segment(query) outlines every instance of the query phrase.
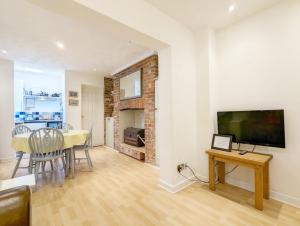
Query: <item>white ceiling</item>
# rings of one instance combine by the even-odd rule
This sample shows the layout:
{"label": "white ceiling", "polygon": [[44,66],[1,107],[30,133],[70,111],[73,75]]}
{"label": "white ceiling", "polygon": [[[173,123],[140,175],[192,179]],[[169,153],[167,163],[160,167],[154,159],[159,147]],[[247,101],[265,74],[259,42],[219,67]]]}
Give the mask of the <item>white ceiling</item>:
{"label": "white ceiling", "polygon": [[[282,0],[145,0],[163,12],[167,14],[182,23],[188,27],[192,30],[196,31],[202,28],[213,28],[217,29],[221,28],[238,21],[248,16],[261,10],[269,7]],[[231,4],[235,4],[236,10],[231,13],[228,12],[228,9]]]}
{"label": "white ceiling", "polygon": [[[71,1],[67,1],[53,0],[49,1],[31,0],[0,0],[0,58],[4,58],[14,60],[19,67],[26,67],[50,71],[72,70],[87,71],[92,71],[96,68],[97,72],[105,75],[125,64],[147,54],[150,50],[134,43],[128,40],[123,30],[112,30],[113,26],[109,19],[97,17],[95,13]],[[58,49],[54,42],[59,40],[65,44],[65,50]],[[7,54],[1,53],[1,50],[6,50]]]}

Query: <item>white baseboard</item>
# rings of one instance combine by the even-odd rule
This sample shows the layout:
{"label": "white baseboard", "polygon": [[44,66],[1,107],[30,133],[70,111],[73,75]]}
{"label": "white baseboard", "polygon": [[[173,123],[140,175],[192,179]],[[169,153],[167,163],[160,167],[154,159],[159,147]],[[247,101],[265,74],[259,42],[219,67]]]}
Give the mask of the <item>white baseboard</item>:
{"label": "white baseboard", "polygon": [[[287,204],[300,208],[300,199],[296,197],[293,197],[289,195],[279,192],[271,190],[270,191],[270,198]],[[225,179],[227,183],[244,189],[249,191],[254,192],[254,184],[249,183],[245,182],[232,178],[229,177]]]}
{"label": "white baseboard", "polygon": [[104,147],[112,151],[119,153],[119,151],[115,149],[108,146],[104,145]]}
{"label": "white baseboard", "polygon": [[160,166],[159,168],[158,166],[147,163],[143,163],[146,165],[157,170],[160,170]]}
{"label": "white baseboard", "polygon": [[[270,191],[270,198],[286,204],[288,204],[295,207],[300,208],[300,199],[286,194],[271,190]],[[178,192],[193,184],[194,182],[186,179],[174,185],[172,185],[162,180],[160,180],[159,186],[169,192],[174,193]],[[226,178],[226,183],[236,186],[249,191],[254,192],[254,185],[250,183],[245,182],[229,177]],[[208,180],[208,177],[197,175],[201,180],[206,181]],[[190,177],[189,179],[194,179],[194,177]]]}
{"label": "white baseboard", "polygon": [[9,158],[0,158],[0,163],[5,163],[13,161],[17,160],[16,159],[16,157],[13,157]]}
{"label": "white baseboard", "polygon": [[270,191],[270,197],[275,200],[288,204],[294,206],[298,208],[300,208],[300,199],[295,197],[289,196],[289,195],[274,191]]}
{"label": "white baseboard", "polygon": [[[160,180],[159,185],[161,187],[167,191],[171,193],[176,193],[180,191],[194,183],[196,182],[192,181],[191,181],[187,179],[184,180],[174,185],[172,185],[162,180]],[[192,179],[194,178],[193,176],[188,179]]]}

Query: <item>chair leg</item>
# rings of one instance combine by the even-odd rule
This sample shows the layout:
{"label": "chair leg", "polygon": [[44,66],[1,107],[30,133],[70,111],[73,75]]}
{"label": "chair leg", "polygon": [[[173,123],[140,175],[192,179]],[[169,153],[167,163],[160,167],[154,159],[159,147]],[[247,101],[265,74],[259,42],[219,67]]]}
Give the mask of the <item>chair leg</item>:
{"label": "chair leg", "polygon": [[34,163],[31,157],[29,163],[29,167],[28,171],[29,169],[29,174],[32,174],[33,173]]}
{"label": "chair leg", "polygon": [[13,179],[15,177],[17,170],[19,167],[21,161],[24,153],[23,152],[19,152],[19,157],[17,161],[16,165],[13,172],[12,177]]}
{"label": "chair leg", "polygon": [[51,169],[53,172],[54,169],[53,162],[54,161],[50,160]]}
{"label": "chair leg", "polygon": [[92,159],[91,159],[89,151],[91,150],[87,150],[88,155],[91,166],[93,167]]}
{"label": "chair leg", "polygon": [[61,158],[62,162],[64,171],[66,172],[66,163],[64,157]]}
{"label": "chair leg", "polygon": [[69,156],[70,158],[69,154],[69,150],[66,150],[65,155],[66,164],[66,168],[65,175],[68,176],[69,175],[70,165],[70,161]]}
{"label": "chair leg", "polygon": [[32,174],[31,173],[32,171],[31,167],[32,169],[32,156],[30,153],[29,160],[28,173]]}
{"label": "chair leg", "polygon": [[70,161],[72,176],[73,179],[75,176],[75,152],[73,148],[71,148],[70,157],[71,155]]}
{"label": "chair leg", "polygon": [[35,178],[37,182],[39,169],[41,163],[39,162],[35,162]]}
{"label": "chair leg", "polygon": [[45,168],[46,162],[42,162],[42,171],[45,172]]}
{"label": "chair leg", "polygon": [[60,172],[59,163],[58,159],[56,159],[54,160],[55,168],[56,178],[60,185],[61,187],[63,183],[61,180],[61,177]]}
{"label": "chair leg", "polygon": [[91,159],[89,153],[88,148],[87,150],[86,148],[85,153],[87,159],[88,165],[90,170],[92,170],[92,166],[93,167]]}

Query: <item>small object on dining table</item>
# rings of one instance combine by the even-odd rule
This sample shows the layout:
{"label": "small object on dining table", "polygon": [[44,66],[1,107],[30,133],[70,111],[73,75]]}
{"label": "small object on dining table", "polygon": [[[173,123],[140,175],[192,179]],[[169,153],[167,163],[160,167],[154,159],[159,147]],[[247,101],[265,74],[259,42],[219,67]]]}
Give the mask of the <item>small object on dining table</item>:
{"label": "small object on dining table", "polygon": [[62,128],[62,132],[64,133],[68,133],[69,131],[69,129],[67,128]]}

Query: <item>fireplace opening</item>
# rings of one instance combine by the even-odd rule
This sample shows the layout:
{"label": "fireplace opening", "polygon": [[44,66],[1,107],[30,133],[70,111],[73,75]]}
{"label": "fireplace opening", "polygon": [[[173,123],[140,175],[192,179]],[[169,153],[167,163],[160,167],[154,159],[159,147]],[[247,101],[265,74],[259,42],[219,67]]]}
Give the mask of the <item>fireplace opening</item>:
{"label": "fireplace opening", "polygon": [[128,155],[139,160],[144,161],[145,159],[145,142],[146,142],[144,122],[144,110],[131,109],[127,110],[120,111],[119,116],[119,129],[120,145],[119,150],[123,153]]}
{"label": "fireplace opening", "polygon": [[136,146],[137,147],[141,147],[145,146],[145,130],[140,128],[129,127],[124,130],[124,143],[130,145]]}

